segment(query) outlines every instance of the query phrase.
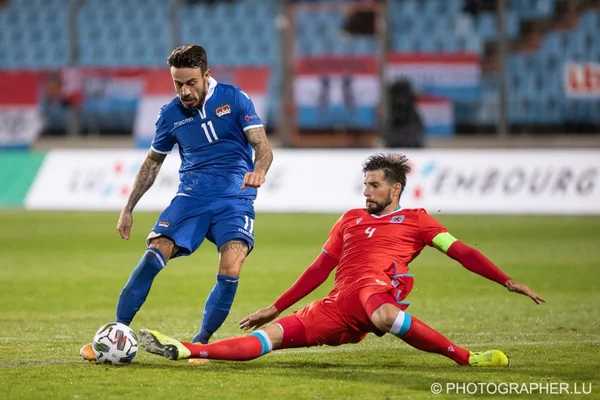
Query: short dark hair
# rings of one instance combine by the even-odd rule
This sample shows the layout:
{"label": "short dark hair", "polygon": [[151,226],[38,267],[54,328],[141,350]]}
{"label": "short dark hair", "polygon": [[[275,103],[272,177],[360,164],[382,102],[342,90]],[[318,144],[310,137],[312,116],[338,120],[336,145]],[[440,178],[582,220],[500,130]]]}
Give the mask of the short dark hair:
{"label": "short dark hair", "polygon": [[170,67],[181,68],[199,68],[202,73],[206,72],[208,66],[207,63],[207,55],[205,50],[202,46],[195,44],[186,44],[178,47],[174,49],[168,58],[168,64]]}
{"label": "short dark hair", "polygon": [[391,184],[400,183],[402,187],[400,194],[403,192],[407,181],[407,175],[411,172],[411,167],[408,159],[405,155],[396,153],[390,153],[384,154],[381,153],[370,156],[363,164],[363,173],[370,171],[383,170],[386,181]]}

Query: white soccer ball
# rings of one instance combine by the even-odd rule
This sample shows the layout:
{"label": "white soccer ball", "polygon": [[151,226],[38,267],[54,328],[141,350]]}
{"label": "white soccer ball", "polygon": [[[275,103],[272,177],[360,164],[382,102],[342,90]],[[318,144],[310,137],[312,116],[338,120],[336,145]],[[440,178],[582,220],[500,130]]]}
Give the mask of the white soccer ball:
{"label": "white soccer ball", "polygon": [[106,363],[114,365],[119,365],[131,363],[137,353],[138,347],[138,341],[137,336],[133,330],[128,326],[124,324],[115,322],[111,322],[101,327],[94,336],[92,344],[93,351],[98,363]]}

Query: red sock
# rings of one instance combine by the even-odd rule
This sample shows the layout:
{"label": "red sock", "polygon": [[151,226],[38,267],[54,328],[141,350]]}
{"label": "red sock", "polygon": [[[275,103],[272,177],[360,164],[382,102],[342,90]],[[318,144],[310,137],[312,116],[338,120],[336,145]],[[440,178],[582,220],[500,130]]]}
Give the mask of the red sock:
{"label": "red sock", "polygon": [[445,356],[453,360],[460,365],[468,365],[469,355],[469,351],[454,344],[446,338],[440,333],[435,330],[416,318],[411,316],[411,325],[407,332],[400,338],[410,345],[420,350],[440,354]]}
{"label": "red sock", "polygon": [[251,360],[260,356],[262,351],[262,345],[260,339],[255,336],[250,335],[248,336],[238,337],[221,340],[208,344],[194,344],[187,342],[181,342],[192,353],[191,358],[202,358],[222,360],[231,360],[242,361]]}

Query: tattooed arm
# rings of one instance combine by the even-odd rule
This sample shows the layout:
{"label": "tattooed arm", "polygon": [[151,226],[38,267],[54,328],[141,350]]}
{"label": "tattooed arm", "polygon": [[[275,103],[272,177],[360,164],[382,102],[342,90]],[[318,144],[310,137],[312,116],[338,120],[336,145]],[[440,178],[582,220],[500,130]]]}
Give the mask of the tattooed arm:
{"label": "tattooed arm", "polygon": [[139,201],[146,192],[153,184],[159,172],[166,155],[150,150],[140,168],[135,178],[134,184],[126,205],[120,216],[118,223],[117,228],[123,239],[128,239],[133,221],[132,214],[133,210]]}
{"label": "tattooed arm", "polygon": [[160,170],[162,164],[167,154],[161,154],[150,150],[146,158],[140,167],[135,179],[133,187],[124,210],[131,213],[136,205],[145,193],[153,184]]}
{"label": "tattooed arm", "polygon": [[247,173],[244,180],[244,183],[241,188],[242,190],[248,187],[259,188],[265,181],[265,176],[269,169],[273,160],[273,154],[264,129],[263,127],[258,127],[256,128],[248,129],[245,134],[249,142],[255,150],[255,165],[254,172]]}

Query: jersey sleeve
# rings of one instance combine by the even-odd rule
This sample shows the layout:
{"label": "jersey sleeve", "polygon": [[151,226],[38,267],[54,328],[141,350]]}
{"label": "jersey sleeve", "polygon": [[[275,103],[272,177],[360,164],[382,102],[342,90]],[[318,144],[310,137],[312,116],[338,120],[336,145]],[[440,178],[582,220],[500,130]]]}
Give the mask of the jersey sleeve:
{"label": "jersey sleeve", "polygon": [[343,216],[338,219],[338,220],[334,225],[331,230],[329,236],[322,249],[326,253],[332,257],[338,260],[340,259],[343,248],[343,234],[342,230],[343,222]]}
{"label": "jersey sleeve", "polygon": [[241,126],[244,132],[250,129],[255,128],[262,127],[263,124],[260,118],[257,114],[255,110],[254,105],[252,101],[248,95],[242,90],[238,88],[236,91],[236,115]]}
{"label": "jersey sleeve", "polygon": [[164,118],[163,113],[163,109],[161,109],[157,120],[155,126],[156,133],[151,145],[151,149],[156,152],[163,154],[167,154],[171,152],[175,144],[175,139],[170,130]]}
{"label": "jersey sleeve", "polygon": [[426,212],[424,211],[419,214],[419,233],[422,240],[426,245],[431,246],[437,247],[434,242],[434,238],[440,234],[449,232],[449,231],[434,218]]}

